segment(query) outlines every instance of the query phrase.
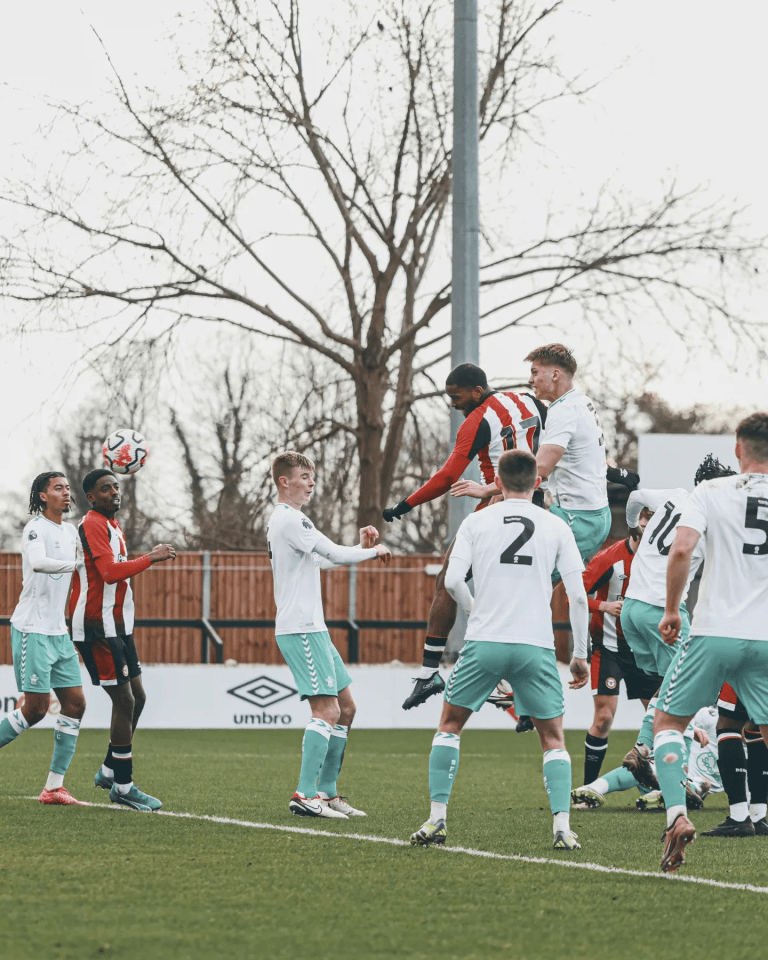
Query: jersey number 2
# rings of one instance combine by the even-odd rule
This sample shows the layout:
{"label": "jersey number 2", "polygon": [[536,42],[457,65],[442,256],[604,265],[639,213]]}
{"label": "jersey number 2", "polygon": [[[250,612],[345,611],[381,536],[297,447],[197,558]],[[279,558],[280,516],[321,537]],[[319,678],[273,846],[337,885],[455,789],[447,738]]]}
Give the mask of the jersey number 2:
{"label": "jersey number 2", "polygon": [[535,525],[530,519],[520,516],[511,516],[509,517],[504,517],[504,523],[519,523],[523,526],[523,530],[519,536],[500,554],[500,563],[507,564],[524,565],[528,566],[532,565],[533,559],[530,555],[520,555],[518,552],[523,545],[532,537],[535,530]]}

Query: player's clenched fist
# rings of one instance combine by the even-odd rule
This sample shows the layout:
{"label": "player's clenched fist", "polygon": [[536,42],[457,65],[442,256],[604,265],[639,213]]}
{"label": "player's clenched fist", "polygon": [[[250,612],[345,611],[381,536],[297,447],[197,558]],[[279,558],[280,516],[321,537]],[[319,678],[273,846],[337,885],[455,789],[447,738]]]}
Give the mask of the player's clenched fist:
{"label": "player's clenched fist", "polygon": [[408,513],[413,508],[406,502],[408,501],[404,500],[392,507],[388,507],[383,510],[383,519],[390,524],[394,519],[399,519],[404,515]]}

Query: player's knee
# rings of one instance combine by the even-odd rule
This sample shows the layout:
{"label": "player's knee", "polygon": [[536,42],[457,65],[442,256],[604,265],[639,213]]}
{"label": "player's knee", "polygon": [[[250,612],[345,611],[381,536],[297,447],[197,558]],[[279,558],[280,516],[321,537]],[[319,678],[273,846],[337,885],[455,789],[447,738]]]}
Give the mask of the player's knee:
{"label": "player's knee", "polygon": [[48,710],[47,705],[30,704],[27,702],[22,708],[22,713],[29,726],[33,726],[39,723],[47,714]]}
{"label": "player's knee", "polygon": [[357,707],[355,702],[353,700],[343,705],[339,705],[339,718],[337,722],[345,726],[350,726],[355,716]]}
{"label": "player's knee", "polygon": [[81,720],[85,712],[86,702],[82,689],[76,692],[71,691],[65,697],[61,698],[61,713],[75,720]]}

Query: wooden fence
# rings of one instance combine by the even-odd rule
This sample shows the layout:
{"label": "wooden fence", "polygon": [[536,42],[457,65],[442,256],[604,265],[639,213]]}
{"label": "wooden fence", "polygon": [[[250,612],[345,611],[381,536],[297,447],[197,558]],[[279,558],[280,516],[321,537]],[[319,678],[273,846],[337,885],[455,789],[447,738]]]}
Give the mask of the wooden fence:
{"label": "wooden fence", "polygon": [[[224,552],[207,554],[210,566],[210,599],[204,597],[204,554],[180,553],[175,561],[155,565],[132,580],[138,619],[199,620],[205,615],[204,604],[223,642],[223,657],[242,663],[282,663],[272,627],[227,627],[220,622],[230,620],[273,620],[275,613],[271,572],[267,554]],[[369,561],[358,566],[354,575],[350,566],[321,572],[326,620],[389,621],[426,622],[434,590],[435,576],[425,568],[441,564],[441,558],[430,555],[395,556],[388,567]],[[137,627],[135,634],[139,655],[144,663],[195,663],[201,661],[201,630],[199,626]],[[417,628],[391,627],[359,630],[359,662],[373,664],[396,660],[406,663],[420,663],[425,630],[420,624]],[[18,554],[0,553],[0,616],[11,616],[21,589],[21,559]],[[349,661],[348,630],[331,628],[331,636],[343,659]],[[0,663],[11,664],[10,627],[0,626]],[[561,587],[554,596],[553,615],[555,622],[568,620]],[[567,659],[569,632],[556,631],[559,658]],[[354,609],[350,609],[350,584],[354,592]]]}

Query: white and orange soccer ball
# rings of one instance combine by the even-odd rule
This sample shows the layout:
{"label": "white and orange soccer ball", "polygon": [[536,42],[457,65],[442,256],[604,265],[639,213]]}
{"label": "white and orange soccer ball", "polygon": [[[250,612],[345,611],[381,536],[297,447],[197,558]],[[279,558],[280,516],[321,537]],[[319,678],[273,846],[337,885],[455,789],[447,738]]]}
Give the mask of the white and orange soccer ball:
{"label": "white and orange soccer ball", "polygon": [[123,428],[114,432],[104,441],[103,448],[104,465],[116,474],[134,474],[144,466],[149,453],[147,444],[142,434],[135,430],[128,428]]}

